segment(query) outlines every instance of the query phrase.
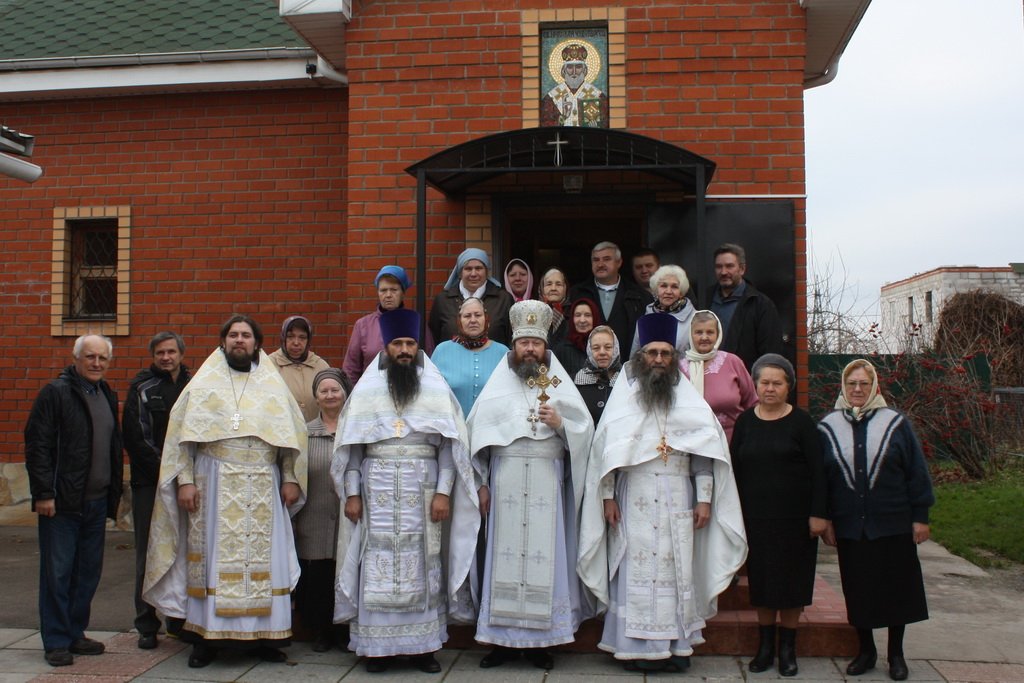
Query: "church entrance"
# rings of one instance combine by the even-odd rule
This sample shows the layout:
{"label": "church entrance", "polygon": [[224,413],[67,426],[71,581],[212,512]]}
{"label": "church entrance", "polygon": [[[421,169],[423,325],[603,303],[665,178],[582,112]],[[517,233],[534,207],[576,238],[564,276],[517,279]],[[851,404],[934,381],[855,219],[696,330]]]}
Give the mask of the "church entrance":
{"label": "church entrance", "polygon": [[537,285],[544,272],[554,266],[565,272],[570,283],[577,283],[591,277],[590,255],[592,247],[600,241],[615,242],[623,252],[623,275],[630,276],[629,256],[644,245],[645,205],[641,202],[621,197],[567,196],[563,194],[545,198],[532,196],[526,205],[520,197],[507,203],[496,200],[496,250],[501,252],[501,268],[512,258],[519,258],[531,265]]}

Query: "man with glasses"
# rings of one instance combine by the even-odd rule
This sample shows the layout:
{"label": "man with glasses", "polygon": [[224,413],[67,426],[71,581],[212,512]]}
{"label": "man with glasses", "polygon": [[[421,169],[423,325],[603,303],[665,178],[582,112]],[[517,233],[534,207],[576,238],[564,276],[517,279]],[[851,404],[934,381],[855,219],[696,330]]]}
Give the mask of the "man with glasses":
{"label": "man with glasses", "polygon": [[646,315],[638,321],[640,347],[625,366],[610,396],[593,441],[581,522],[579,570],[585,584],[607,609],[600,648],[613,654],[630,671],[681,673],[689,668],[693,646],[702,642],[701,630],[717,610],[717,595],[727,587],[747,555],[744,529],[725,436],[715,415],[679,370],[675,317],[661,312]]}

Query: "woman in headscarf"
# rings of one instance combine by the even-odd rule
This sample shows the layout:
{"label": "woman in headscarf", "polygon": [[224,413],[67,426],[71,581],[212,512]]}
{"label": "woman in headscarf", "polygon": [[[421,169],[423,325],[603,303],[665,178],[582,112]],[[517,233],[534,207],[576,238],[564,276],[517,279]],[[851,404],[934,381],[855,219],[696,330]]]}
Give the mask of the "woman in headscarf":
{"label": "woman in headscarf", "polygon": [[[656,269],[650,280],[650,290],[655,300],[647,306],[645,313],[662,312],[672,315],[678,321],[678,326],[675,346],[681,356],[689,346],[689,322],[695,311],[693,304],[686,298],[690,285],[685,270],[676,265],[668,264]],[[638,333],[635,333],[631,349],[631,354],[640,349]]]}
{"label": "woman in headscarf", "polygon": [[748,541],[747,564],[750,600],[757,612],[760,641],[756,656],[747,664],[750,672],[763,672],[774,663],[778,634],[778,673],[788,678],[799,673],[795,651],[796,628],[804,607],[812,603],[817,551],[817,538],[826,532],[825,486],[820,445],[814,420],[805,412],[787,401],[795,386],[795,373],[789,361],[778,354],[765,354],[752,365],[759,403],[739,416],[733,431],[731,453]]}
{"label": "woman in headscarf", "polygon": [[849,623],[857,629],[860,651],[845,670],[852,677],[873,669],[878,659],[872,629],[888,628],[888,667],[891,680],[905,680],[909,673],[902,647],[906,624],[927,620],[928,613],[921,569],[916,546],[929,538],[929,507],[935,503],[929,473],[920,442],[905,415],[888,407],[880,392],[876,369],[865,359],[850,362],[841,373],[841,392],[833,411],[819,423],[828,493],[828,512],[832,527],[825,535],[826,543],[837,545],[840,570]]}
{"label": "woman in headscarf", "polygon": [[487,315],[482,302],[473,296],[462,302],[459,313],[459,333],[451,340],[440,343],[431,358],[457,398],[466,417],[494,369],[509,350],[505,345],[490,339],[487,335],[488,324]]}
{"label": "woman in headscarf", "polygon": [[556,268],[551,268],[543,276],[538,287],[538,295],[540,299],[549,305],[552,310],[552,316],[549,328],[548,347],[552,348],[565,337],[567,330],[566,313],[569,306],[568,292],[569,288],[567,279],[563,272]]}
{"label": "woman in headscarf", "polygon": [[460,254],[445,287],[436,297],[429,318],[429,328],[435,340],[449,340],[458,334],[458,312],[462,302],[472,296],[482,300],[489,319],[488,338],[508,345],[511,339],[511,325],[509,319],[509,311],[513,303],[512,296],[502,288],[500,283],[491,276],[491,261],[483,250],[469,247]]}
{"label": "woman in headscarf", "polygon": [[555,345],[553,352],[558,359],[572,377],[587,364],[587,341],[591,332],[600,322],[600,309],[594,301],[582,297],[571,304],[568,322],[568,331],[565,338]]}
{"label": "woman in headscarf", "polygon": [[316,373],[329,367],[326,361],[310,350],[312,336],[312,327],[310,321],[302,316],[290,316],[283,322],[281,330],[281,347],[269,355],[298,404],[307,423],[318,415],[318,410],[312,391],[312,380]]}
{"label": "woman in headscarf", "polygon": [[[375,310],[357,320],[353,329],[343,363],[343,369],[353,386],[357,383],[368,365],[384,347],[380,331],[379,319],[382,312],[403,308],[405,291],[411,286],[411,282],[403,268],[396,265],[387,265],[382,267],[375,277],[374,284],[377,294],[378,304]],[[428,356],[433,349],[434,340],[428,332],[423,349]]]}
{"label": "woman in headscarf", "polygon": [[293,519],[294,536],[301,574],[295,593],[295,604],[304,625],[314,631],[313,651],[328,652],[338,642],[345,628],[333,626],[334,598],[335,556],[340,504],[330,472],[333,446],[338,418],[352,388],[347,377],[340,369],[328,368],[317,373],[312,380],[312,389],[320,414],[307,424],[308,444],[308,483],[306,503]]}
{"label": "woman in headscarf", "polygon": [[504,282],[505,288],[512,296],[515,302],[533,298],[533,278],[532,271],[523,259],[513,258],[506,266],[504,272]]}
{"label": "woman in headscarf", "polygon": [[727,436],[731,440],[735,421],[743,412],[757,404],[758,399],[749,373],[739,357],[719,349],[723,336],[720,321],[709,309],[695,312],[690,321],[689,329],[690,343],[680,364],[683,372],[715,413]]}
{"label": "woman in headscarf", "polygon": [[585,366],[575,374],[574,382],[587,405],[596,426],[599,421],[613,386],[622,367],[619,344],[612,329],[604,324],[591,330],[587,343],[587,361]]}

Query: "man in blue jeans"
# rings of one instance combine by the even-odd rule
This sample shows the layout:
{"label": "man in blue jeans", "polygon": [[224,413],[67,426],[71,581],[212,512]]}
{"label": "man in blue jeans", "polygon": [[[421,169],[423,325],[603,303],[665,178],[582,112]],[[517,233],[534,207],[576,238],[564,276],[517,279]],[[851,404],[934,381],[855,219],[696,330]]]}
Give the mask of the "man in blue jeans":
{"label": "man in blue jeans", "polygon": [[85,335],[75,340],[72,365],[64,369],[56,379],[40,389],[25,427],[25,460],[30,482],[33,509],[37,512],[40,553],[40,627],[46,661],[53,666],[72,665],[74,655],[100,655],[105,645],[85,636],[92,602],[102,571],[106,517],[115,518],[122,490],[123,461],[121,436],[117,419],[117,397],[104,380],[112,357],[112,341],[100,335]]}

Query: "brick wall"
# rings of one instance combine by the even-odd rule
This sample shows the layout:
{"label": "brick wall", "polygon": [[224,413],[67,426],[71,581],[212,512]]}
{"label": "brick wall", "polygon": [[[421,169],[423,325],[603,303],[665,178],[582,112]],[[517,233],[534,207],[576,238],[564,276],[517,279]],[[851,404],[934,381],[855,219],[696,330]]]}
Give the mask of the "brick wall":
{"label": "brick wall", "polygon": [[265,326],[267,351],[277,349],[279,324],[289,313],[309,314],[315,325],[314,349],[339,366],[344,348],[345,222],[347,105],[344,90],[296,90],[275,92],[148,96],[72,101],[0,104],[0,119],[38,138],[33,161],[45,167],[45,176],[33,185],[0,178],[0,303],[0,342],[8,351],[0,359],[0,462],[22,459],[22,431],[27,412],[39,388],[69,362],[73,337],[51,337],[49,314],[53,210],[62,207],[126,205],[131,208],[131,334],[116,337],[110,380],[122,397],[132,376],[149,362],[146,345],[153,333],[169,327],[183,333],[189,346],[186,361],[196,367],[216,345],[219,325],[234,312],[248,312]]}
{"label": "brick wall", "polygon": [[[521,91],[524,76],[523,38],[533,27],[532,21],[575,21],[583,11],[597,11],[593,2],[510,3],[499,0],[442,2],[426,0],[418,2],[357,2],[346,35],[350,81],[349,236],[351,252],[366,258],[350,262],[349,298],[360,311],[373,304],[365,285],[376,269],[398,253],[407,268],[415,264],[409,247],[415,223],[415,181],[404,168],[450,146],[491,133],[516,129],[536,119]],[[615,2],[603,9],[610,22],[625,19],[625,126],[628,131],[671,142],[714,160],[719,166],[709,190],[713,195],[805,193],[803,97],[805,30],[803,11],[793,0],[695,0],[688,2]],[[467,212],[471,217],[471,241],[477,240],[477,211],[428,189],[428,223],[433,241],[428,245],[429,295],[437,291],[467,240]],[[796,199],[799,363],[806,368],[805,309],[806,252],[805,201]]]}

